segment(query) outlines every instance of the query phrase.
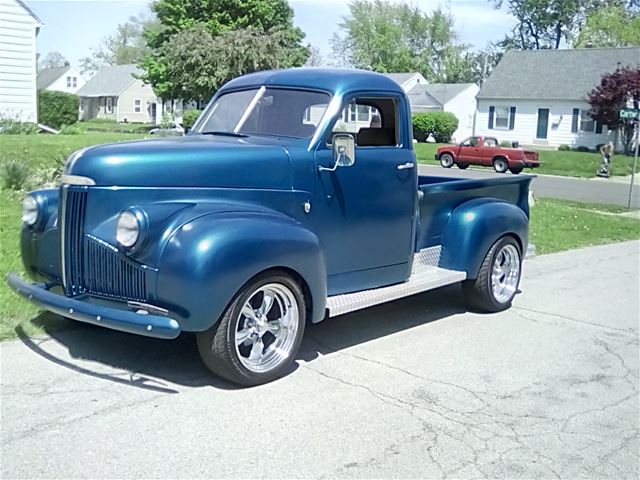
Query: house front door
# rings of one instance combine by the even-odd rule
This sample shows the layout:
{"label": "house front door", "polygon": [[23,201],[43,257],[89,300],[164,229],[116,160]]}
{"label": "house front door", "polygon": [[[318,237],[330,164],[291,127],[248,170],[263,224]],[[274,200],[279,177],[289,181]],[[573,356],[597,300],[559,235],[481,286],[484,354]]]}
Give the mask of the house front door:
{"label": "house front door", "polygon": [[548,132],[549,108],[544,108],[542,109],[538,109],[538,114],[537,131],[536,138],[541,139],[547,139]]}
{"label": "house front door", "polygon": [[150,115],[151,123],[155,125],[158,123],[157,120],[156,115],[157,117],[157,106],[156,102],[152,102],[150,106]]}

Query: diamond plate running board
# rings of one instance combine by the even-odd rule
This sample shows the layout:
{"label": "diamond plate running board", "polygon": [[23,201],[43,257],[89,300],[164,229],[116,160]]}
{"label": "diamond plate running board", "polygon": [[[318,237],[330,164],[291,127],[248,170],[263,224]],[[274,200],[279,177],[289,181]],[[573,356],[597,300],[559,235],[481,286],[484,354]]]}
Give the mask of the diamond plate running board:
{"label": "diamond plate running board", "polygon": [[[395,285],[346,294],[332,296],[327,298],[328,317],[333,317],[384,303],[466,280],[466,272],[443,269],[434,265],[434,249],[425,249],[414,256],[414,260],[411,277],[405,282]],[[437,258],[440,252],[437,246]]]}

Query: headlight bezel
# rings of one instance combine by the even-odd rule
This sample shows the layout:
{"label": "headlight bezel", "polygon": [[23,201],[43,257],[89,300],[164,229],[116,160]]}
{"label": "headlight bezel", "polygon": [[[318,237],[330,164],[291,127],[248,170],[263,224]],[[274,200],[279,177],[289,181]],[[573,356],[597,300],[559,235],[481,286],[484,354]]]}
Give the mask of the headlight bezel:
{"label": "headlight bezel", "polygon": [[[121,247],[127,251],[132,251],[140,247],[144,242],[148,225],[148,218],[145,211],[137,207],[130,207],[120,212],[116,221],[116,226],[115,237],[116,241]],[[135,235],[132,234],[135,226]],[[122,225],[123,221],[126,222],[124,226]]]}
{"label": "headlight bezel", "polygon": [[[34,193],[29,193],[23,198],[22,205],[22,213],[21,218],[24,225],[33,231],[40,230],[44,222],[43,222],[47,205],[47,201],[45,196]],[[29,214],[25,213],[27,209],[26,204],[29,201],[33,202],[29,209],[31,217]]]}

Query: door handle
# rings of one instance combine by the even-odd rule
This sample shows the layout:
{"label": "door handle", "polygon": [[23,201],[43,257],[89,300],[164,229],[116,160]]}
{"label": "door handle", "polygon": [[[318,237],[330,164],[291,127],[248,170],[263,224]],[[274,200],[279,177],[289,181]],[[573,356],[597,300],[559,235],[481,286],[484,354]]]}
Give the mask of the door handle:
{"label": "door handle", "polygon": [[414,163],[408,162],[407,163],[399,165],[397,167],[398,171],[399,170],[411,169],[415,167]]}

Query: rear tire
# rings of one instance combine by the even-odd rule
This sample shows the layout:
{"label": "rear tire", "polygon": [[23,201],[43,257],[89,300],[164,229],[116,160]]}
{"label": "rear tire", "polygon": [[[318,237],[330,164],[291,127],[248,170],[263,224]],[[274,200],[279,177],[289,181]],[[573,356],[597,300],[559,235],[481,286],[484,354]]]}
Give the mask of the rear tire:
{"label": "rear tire", "polygon": [[490,249],[482,263],[477,278],[464,281],[462,285],[467,304],[471,309],[489,313],[502,311],[510,307],[519,285],[521,274],[522,255],[518,244],[512,236],[505,236],[498,240]]}
{"label": "rear tire", "polygon": [[504,173],[506,172],[508,168],[508,164],[507,160],[503,157],[498,157],[493,160],[493,164],[494,168],[497,173]]}
{"label": "rear tire", "polygon": [[299,285],[288,275],[278,272],[268,272],[255,278],[243,287],[225,311],[220,321],[207,330],[197,334],[197,345],[202,361],[213,373],[230,381],[245,386],[252,386],[266,383],[282,376],[288,372],[302,341],[306,320],[306,307],[303,293]]}
{"label": "rear tire", "polygon": [[452,155],[445,153],[440,156],[440,162],[442,167],[445,168],[450,168],[453,166],[454,162]]}
{"label": "rear tire", "polygon": [[521,167],[512,167],[514,168],[510,168],[509,170],[511,173],[516,175],[521,173],[523,170],[523,168]]}
{"label": "rear tire", "polygon": [[457,165],[459,169],[464,170],[468,168],[469,166],[469,164],[465,163],[458,163]]}

